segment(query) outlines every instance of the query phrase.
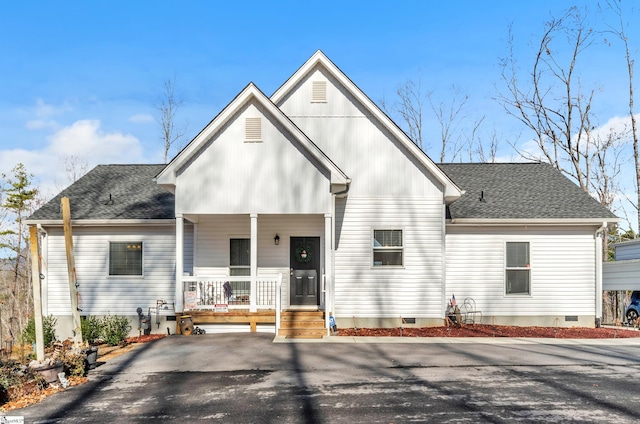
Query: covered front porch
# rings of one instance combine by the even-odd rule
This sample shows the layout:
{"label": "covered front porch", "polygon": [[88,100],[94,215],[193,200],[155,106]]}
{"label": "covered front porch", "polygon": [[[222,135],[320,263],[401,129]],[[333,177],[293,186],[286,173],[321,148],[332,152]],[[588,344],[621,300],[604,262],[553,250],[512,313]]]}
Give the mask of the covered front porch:
{"label": "covered front porch", "polygon": [[[176,313],[178,317],[185,314],[191,316],[194,324],[248,324],[253,332],[262,324],[275,325],[275,333],[281,328],[280,315],[284,310],[328,311],[331,304],[331,247],[332,221],[330,214],[303,214],[281,215],[262,214],[208,215],[178,216],[176,226]],[[322,314],[323,327],[328,329],[328,314]]]}

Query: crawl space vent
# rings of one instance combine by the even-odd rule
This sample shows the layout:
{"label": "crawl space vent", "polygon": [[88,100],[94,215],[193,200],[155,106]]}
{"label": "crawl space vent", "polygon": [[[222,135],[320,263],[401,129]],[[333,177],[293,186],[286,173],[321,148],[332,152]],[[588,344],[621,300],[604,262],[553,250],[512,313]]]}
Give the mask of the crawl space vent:
{"label": "crawl space vent", "polygon": [[247,117],[245,120],[245,141],[250,142],[258,142],[262,141],[261,122],[261,117]]}
{"label": "crawl space vent", "polygon": [[327,85],[326,81],[312,81],[312,95],[311,102],[327,102]]}

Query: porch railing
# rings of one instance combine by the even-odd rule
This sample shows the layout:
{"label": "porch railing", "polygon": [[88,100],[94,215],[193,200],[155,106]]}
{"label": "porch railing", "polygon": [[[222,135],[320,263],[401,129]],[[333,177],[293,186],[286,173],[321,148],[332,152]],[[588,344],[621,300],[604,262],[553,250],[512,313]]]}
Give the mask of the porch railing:
{"label": "porch railing", "polygon": [[253,306],[257,309],[275,309],[277,296],[279,295],[278,284],[281,283],[282,276],[256,276],[255,293],[255,306],[251,301],[251,276],[223,276],[217,277],[203,276],[183,277],[183,300],[184,310],[205,309],[214,309],[215,305],[227,304],[230,309],[247,309]]}

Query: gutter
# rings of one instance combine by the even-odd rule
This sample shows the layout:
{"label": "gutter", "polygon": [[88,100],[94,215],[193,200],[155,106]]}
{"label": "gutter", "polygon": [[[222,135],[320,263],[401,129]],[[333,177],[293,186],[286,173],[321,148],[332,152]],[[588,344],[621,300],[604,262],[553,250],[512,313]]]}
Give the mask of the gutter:
{"label": "gutter", "polygon": [[[80,227],[93,226],[104,227],[123,226],[175,226],[175,219],[124,219],[120,220],[106,219],[82,219],[78,220],[71,220],[71,225]],[[62,219],[58,219],[54,220],[25,220],[25,224],[29,226],[37,225],[38,226],[48,226],[52,227],[57,226],[63,227],[63,223]]]}
{"label": "gutter", "polygon": [[[524,219],[520,218],[516,219],[498,219],[494,218],[486,219],[458,218],[453,218],[447,222],[447,225],[466,226],[475,226],[479,227],[484,226],[533,226],[556,225],[596,225],[600,227],[603,221],[592,218],[586,218],[564,219],[559,218],[551,219]],[[620,218],[606,218],[612,223],[620,222]]]}

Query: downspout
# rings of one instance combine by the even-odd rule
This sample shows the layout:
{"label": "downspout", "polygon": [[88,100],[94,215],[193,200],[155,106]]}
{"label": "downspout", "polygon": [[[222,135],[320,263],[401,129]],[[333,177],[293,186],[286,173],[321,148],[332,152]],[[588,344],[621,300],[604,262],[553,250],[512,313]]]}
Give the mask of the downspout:
{"label": "downspout", "polygon": [[602,226],[597,229],[594,236],[595,238],[595,312],[595,326],[600,328],[602,317],[602,293],[603,283],[602,279],[603,259],[603,243],[602,238],[606,234],[607,226],[607,222],[603,222]]}
{"label": "downspout", "polygon": [[441,247],[442,251],[442,268],[441,301],[440,316],[443,321],[445,318],[445,312],[447,303],[446,298],[447,283],[446,254],[446,223],[447,217],[446,210],[447,206],[445,197],[443,195],[443,200],[442,211],[443,215],[442,224],[442,243]]}

